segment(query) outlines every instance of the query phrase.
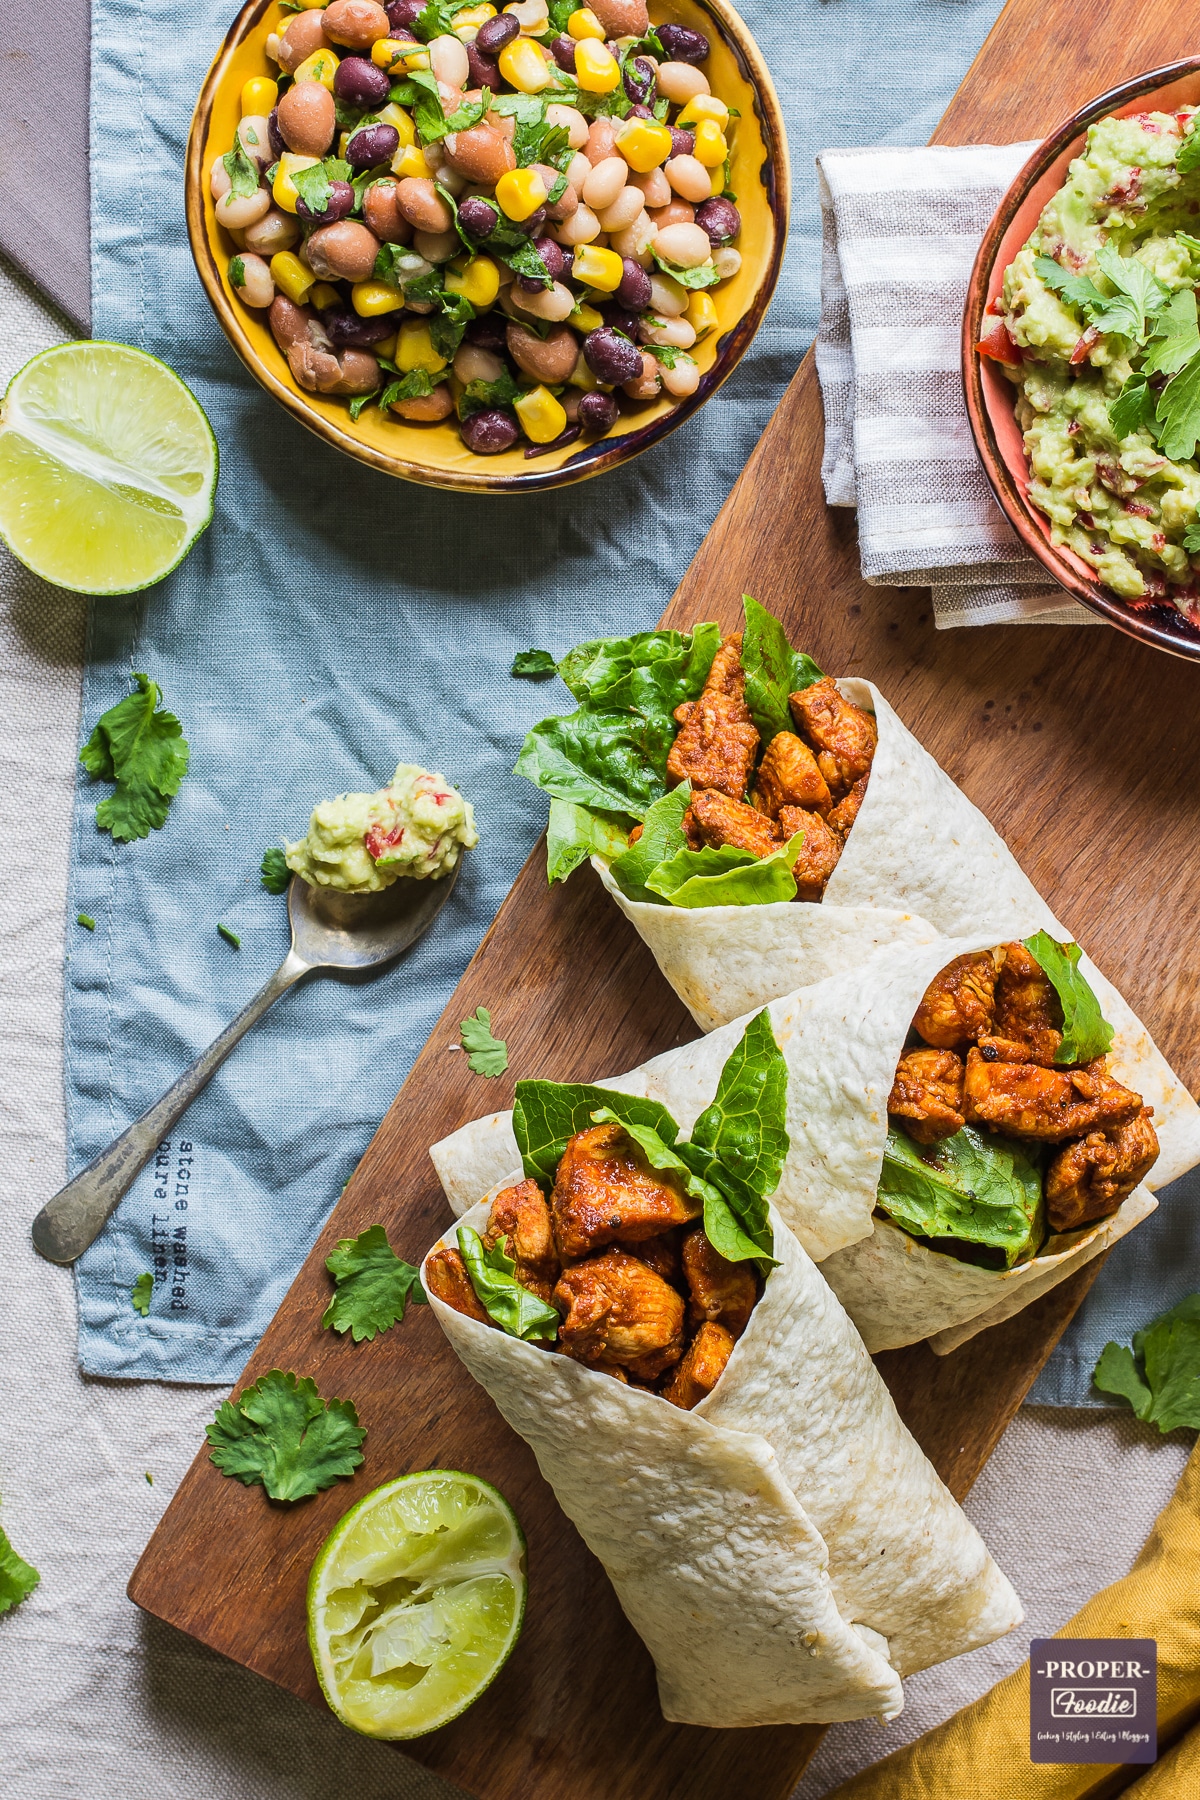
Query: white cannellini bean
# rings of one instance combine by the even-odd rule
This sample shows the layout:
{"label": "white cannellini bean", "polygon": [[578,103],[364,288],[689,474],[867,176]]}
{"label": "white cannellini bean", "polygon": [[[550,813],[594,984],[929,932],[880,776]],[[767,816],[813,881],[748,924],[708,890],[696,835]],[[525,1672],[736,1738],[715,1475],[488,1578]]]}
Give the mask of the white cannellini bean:
{"label": "white cannellini bean", "polygon": [[640,262],[648,268],[650,264],[649,247],[657,233],[657,225],[643,210],[630,226],[611,235],[610,246],[620,255]]}
{"label": "white cannellini bean", "polygon": [[273,206],[261,219],[247,228],[244,234],[246,247],[253,252],[269,256],[293,246],[301,234],[300,222],[293,216]]}
{"label": "white cannellini bean", "polygon": [[437,179],[439,185],[456,198],[460,196],[468,184],[468,177],[447,163],[438,172]]}
{"label": "white cannellini bean", "polygon": [[231,179],[226,169],[222,158],[218,157],[213,163],[210,173],[210,190],[214,199],[220,201],[231,189]]}
{"label": "white cannellini bean", "polygon": [[260,187],[252,195],[239,196],[229,192],[218,201],[215,209],[217,222],[228,229],[235,230],[243,229],[265,216],[271,205],[271,196],[268,190]]}
{"label": "white cannellini bean", "polygon": [[602,229],[607,232],[621,231],[629,228],[645,209],[645,198],[640,189],[631,185],[623,188],[612,203],[598,214]]}
{"label": "white cannellini bean", "polygon": [[697,267],[709,261],[711,256],[711,243],[702,227],[685,223],[676,223],[661,229],[654,240],[653,248],[663,260],[685,269]]}
{"label": "white cannellini bean", "polygon": [[661,273],[654,273],[651,277],[651,293],[650,310],[655,314],[666,319],[682,316],[688,303],[688,293],[673,279]]}
{"label": "white cannellini bean", "polygon": [[550,235],[560,244],[571,247],[594,241],[601,233],[599,220],[589,206],[581,204],[571,216],[553,227]]}
{"label": "white cannellini bean", "polygon": [[565,171],[568,181],[578,194],[591,171],[593,166],[587,157],[580,152],[576,152]]}
{"label": "white cannellini bean", "polygon": [[700,69],[687,63],[667,61],[660,65],[656,78],[658,95],[672,103],[680,106],[700,94],[707,94],[711,91],[708,79]]}
{"label": "white cannellini bean", "polygon": [[248,157],[262,170],[270,166],[276,159],[270,145],[268,120],[265,115],[245,115],[238,125],[237,138]]}
{"label": "white cannellini bean", "polygon": [[658,326],[643,324],[641,331],[642,341],[676,347],[689,350],[696,342],[696,331],[687,319],[681,316],[667,318]]}
{"label": "white cannellini bean", "polygon": [[585,179],[580,195],[581,199],[597,213],[612,205],[626,184],[627,166],[621,156],[613,155],[595,165]]}
{"label": "white cannellini bean", "polygon": [[696,391],[700,377],[699,365],[689,357],[681,357],[676,360],[674,367],[670,369],[663,365],[661,369],[661,378],[664,389],[674,397],[678,398],[687,397]]}
{"label": "white cannellini bean", "polygon": [[532,293],[521,291],[519,295],[513,295],[519,309],[537,318],[552,322],[562,322],[575,308],[576,302],[573,294],[564,284],[556,282],[551,289]]}
{"label": "white cannellini bean", "polygon": [[560,103],[552,103],[547,107],[546,120],[548,125],[567,129],[569,136],[568,140],[571,148],[576,151],[581,151],[588,139],[589,125],[583,114],[573,107]]}
{"label": "white cannellini bean", "polygon": [[472,380],[495,381],[500,378],[504,365],[499,357],[477,345],[464,342],[459,348],[453,360],[454,375],[465,384]]}
{"label": "white cannellini bean", "polygon": [[438,80],[458,89],[465,88],[469,78],[470,65],[466,47],[457,36],[447,34],[434,38],[429,44],[430,69]]}
{"label": "white cannellini bean", "polygon": [[630,184],[639,188],[643,194],[647,208],[659,208],[669,203],[672,197],[672,191],[662,166],[645,173],[630,172],[627,178]]}
{"label": "white cannellini bean", "polygon": [[735,248],[725,245],[714,250],[712,259],[717,273],[721,280],[729,279],[739,271],[742,263],[741,253]]}
{"label": "white cannellini bean", "polygon": [[547,0],[516,0],[516,3],[507,5],[503,10],[516,18],[524,34],[534,36],[541,36],[548,28],[549,20]]}
{"label": "white cannellini bean", "polygon": [[243,302],[250,307],[258,309],[269,307],[274,297],[275,287],[268,264],[259,256],[245,253],[240,259],[242,265],[243,281],[235,287],[235,291]]}
{"label": "white cannellini bean", "polygon": [[684,155],[670,158],[664,166],[664,173],[670,186],[681,199],[695,204],[712,197],[712,173],[694,156]]}
{"label": "white cannellini bean", "polygon": [[439,264],[448,261],[456,254],[460,244],[457,232],[453,230],[443,232],[414,232],[413,247],[421,257],[431,264]]}

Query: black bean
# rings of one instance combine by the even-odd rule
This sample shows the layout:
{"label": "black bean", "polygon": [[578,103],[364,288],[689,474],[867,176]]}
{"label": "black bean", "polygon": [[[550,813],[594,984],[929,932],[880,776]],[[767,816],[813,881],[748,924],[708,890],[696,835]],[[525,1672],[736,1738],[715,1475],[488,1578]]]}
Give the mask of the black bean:
{"label": "black bean", "polygon": [[524,232],[531,238],[535,238],[541,235],[547,218],[546,207],[540,207],[525,220],[519,222],[509,221],[518,229]]}
{"label": "black bean", "polygon": [[458,211],[458,221],[464,232],[475,242],[483,242],[491,235],[498,223],[497,209],[478,196],[468,196],[461,201]]}
{"label": "black bean", "polygon": [[496,59],[501,50],[520,34],[520,24],[513,14],[502,13],[489,19],[480,27],[474,42],[481,55]]}
{"label": "black bean", "polygon": [[460,431],[463,440],[469,450],[478,455],[498,454],[509,449],[517,442],[519,431],[514,419],[504,411],[493,408],[478,412],[461,424]]}
{"label": "black bean", "polygon": [[549,49],[558,67],[569,74],[573,74],[575,70],[575,42],[568,35],[561,35],[550,42]]}
{"label": "black bean", "polygon": [[553,440],[547,443],[533,445],[525,450],[524,455],[526,459],[542,456],[564,447],[579,437],[583,427],[577,423],[569,425]]}
{"label": "black bean", "polygon": [[578,404],[578,419],[585,429],[598,432],[607,431],[615,424],[619,416],[619,408],[613,396],[598,391],[583,393]]}
{"label": "black bean", "polygon": [[334,77],[333,90],[336,97],[349,105],[366,108],[377,108],[387,103],[391,83],[387,74],[368,60],[347,58],[341,61]]}
{"label": "black bean", "polygon": [[671,156],[693,155],[695,148],[695,133],[675,127],[670,127],[672,143]]}
{"label": "black bean", "polygon": [[651,303],[651,278],[636,260],[623,257],[623,274],[614,296],[621,307],[638,314]]}
{"label": "black bean", "polygon": [[615,303],[609,303],[602,308],[606,326],[623,334],[636,342],[639,320],[637,311]]}
{"label": "black bean", "polygon": [[616,386],[640,376],[642,369],[642,352],[608,325],[589,332],[583,342],[583,352],[589,367],[600,381]]}
{"label": "black bean", "polygon": [[653,94],[655,86],[655,71],[653,66],[646,58],[636,57],[626,63],[623,78],[625,91],[631,101],[636,103],[645,104]]}
{"label": "black bean", "polygon": [[677,24],[669,23],[656,27],[658,37],[669,60],[697,65],[708,57],[710,50],[708,39],[702,33]]}
{"label": "black bean", "polygon": [[561,273],[555,278],[563,282],[568,282],[573,278],[574,250],[570,248],[560,247],[561,265]]}
{"label": "black bean", "polygon": [[695,223],[705,231],[714,246],[727,243],[737,236],[741,229],[741,221],[738,209],[729,201],[719,197],[714,197],[700,204],[695,211]]}
{"label": "black bean", "polygon": [[497,62],[479,53],[476,42],[466,44],[469,68],[469,86],[477,88],[487,87],[493,94],[499,91],[501,80]]}
{"label": "black bean", "polygon": [[409,29],[424,8],[425,0],[391,0],[385,10],[394,32],[411,35]]}
{"label": "black bean", "polygon": [[629,113],[626,117],[653,120],[654,116],[653,112],[649,106],[639,103],[631,106]]}
{"label": "black bean", "polygon": [[268,137],[271,149],[277,159],[287,152],[288,147],[278,125],[277,108],[274,108],[268,116]]}
{"label": "black bean", "polygon": [[394,126],[377,123],[361,128],[350,136],[345,153],[346,160],[357,170],[366,170],[390,161],[399,148],[399,133]]}
{"label": "black bean", "polygon": [[504,353],[507,347],[506,330],[506,320],[498,314],[493,316],[485,315],[472,320],[466,327],[465,337],[467,341],[481,348],[500,354]]}
{"label": "black bean", "polygon": [[396,332],[396,319],[392,314],[361,318],[350,308],[338,306],[328,308],[321,313],[322,323],[328,336],[336,348],[350,347],[366,349],[384,341]]}
{"label": "black bean", "polygon": [[297,199],[296,213],[299,218],[306,224],[328,225],[347,218],[353,210],[355,196],[353,187],[347,182],[336,180],[330,182],[330,193],[324,210],[318,213],[311,210],[302,198]]}

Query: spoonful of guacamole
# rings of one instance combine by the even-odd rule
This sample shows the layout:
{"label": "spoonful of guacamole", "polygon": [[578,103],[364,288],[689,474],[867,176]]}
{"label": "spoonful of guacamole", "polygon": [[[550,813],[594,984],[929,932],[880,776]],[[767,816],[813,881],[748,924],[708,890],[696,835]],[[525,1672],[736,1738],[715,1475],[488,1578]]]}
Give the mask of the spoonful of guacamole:
{"label": "spoonful of guacamole", "polygon": [[453,872],[463,851],[478,844],[472,806],[442,775],[402,762],[388,785],[373,793],[345,793],[314,807],[305,837],[285,848],[288,868],[312,887],[335,888],[350,894],[379,893],[401,877],[433,880]]}

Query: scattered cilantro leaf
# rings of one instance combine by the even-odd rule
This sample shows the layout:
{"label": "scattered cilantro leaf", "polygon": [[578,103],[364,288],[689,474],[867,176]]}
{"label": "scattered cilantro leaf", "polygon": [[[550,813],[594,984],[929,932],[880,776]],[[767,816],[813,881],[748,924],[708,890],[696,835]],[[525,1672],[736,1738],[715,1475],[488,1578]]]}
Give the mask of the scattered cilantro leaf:
{"label": "scattered cilantro leaf", "polygon": [[259,169],[254,160],[249,157],[242,144],[239,137],[235,137],[233,148],[222,156],[222,161],[231,183],[230,193],[237,197],[250,197],[259,190]]}
{"label": "scattered cilantro leaf", "polygon": [[1063,1039],[1054,1060],[1057,1065],[1066,1066],[1090,1062],[1107,1053],[1113,1041],[1113,1028],[1102,1016],[1099,1000],[1079,968],[1081,950],[1076,942],[1059,943],[1043,930],[1023,942],[1054,987],[1064,1013]]}
{"label": "scattered cilantro leaf", "polygon": [[340,131],[351,132],[362,122],[367,113],[367,109],[346,102],[335,95],[334,99],[336,123]]}
{"label": "scattered cilantro leaf", "polygon": [[80,926],[90,931],[95,931],[95,921],[92,917],[81,912],[77,914],[76,921]]}
{"label": "scattered cilantro leaf", "polygon": [[506,365],[495,382],[476,378],[467,383],[458,401],[458,417],[465,421],[481,410],[495,408],[510,407],[522,390]]}
{"label": "scattered cilantro leaf", "polygon": [[1114,295],[1104,295],[1089,278],[1070,274],[1051,258],[1041,255],[1034,258],[1035,270],[1046,286],[1061,296],[1065,303],[1082,311],[1088,322],[1102,331],[1128,337],[1136,343],[1145,341],[1147,316],[1160,312],[1169,298],[1169,290],[1136,257],[1123,258],[1113,246],[1105,245],[1096,255],[1097,267],[1117,291]]}
{"label": "scattered cilantro leaf", "polygon": [[324,213],[328,205],[333,180],[348,182],[353,172],[350,163],[340,158],[326,156],[316,164],[295,171],[292,178],[298,194],[308,209],[316,215]]}
{"label": "scattered cilantro leaf", "polygon": [[[547,290],[553,288],[554,282],[541,255],[529,239],[510,249],[497,247],[497,255],[514,273],[537,281]],[[488,249],[493,247],[488,239]]]}
{"label": "scattered cilantro leaf", "polygon": [[217,933],[236,950],[241,950],[241,938],[229,927],[223,923],[217,923]]}
{"label": "scattered cilantro leaf", "polygon": [[1159,397],[1155,411],[1158,443],[1165,455],[1174,461],[1186,461],[1194,455],[1200,435],[1200,353],[1196,354],[1168,383]]}
{"label": "scattered cilantro leaf", "polygon": [[493,1037],[491,1030],[491,1014],[484,1006],[478,1006],[475,1016],[460,1022],[461,1047],[469,1053],[468,1064],[473,1072],[492,1078],[504,1073],[508,1066],[507,1048],[506,1043]]}
{"label": "scattered cilantro leaf", "polygon": [[291,871],[287,864],[285,851],[277,846],[271,846],[264,853],[260,867],[261,884],[269,893],[282,894],[287,890],[291,877]]}
{"label": "scattered cilantro leaf", "polygon": [[1156,373],[1173,376],[1200,351],[1200,329],[1198,325],[1196,293],[1193,288],[1184,288],[1175,293],[1169,302],[1155,317],[1142,367],[1145,377]]}
{"label": "scattered cilantro leaf", "polygon": [[[408,72],[406,79],[400,86],[411,94],[411,99],[398,103],[410,105],[418,137],[423,145],[435,144],[449,134],[464,131],[479,123],[488,109],[490,97],[487,89],[479,101],[460,104],[450,116],[445,113],[436,78],[431,71],[418,69]],[[396,100],[396,88],[391,97]]]}
{"label": "scattered cilantro leaf", "polygon": [[548,32],[544,35],[549,38],[554,38],[564,34],[567,30],[569,19],[582,8],[583,0],[549,0],[548,13]]}
{"label": "scattered cilantro leaf", "polygon": [[438,36],[454,35],[454,17],[467,0],[461,0],[458,5],[445,5],[442,0],[427,0],[427,4],[411,23],[411,31],[422,43],[428,43]]}
{"label": "scattered cilantro leaf", "polygon": [[367,394],[355,396],[350,400],[348,409],[352,423],[357,421],[365,407],[375,401],[381,393],[381,389],[377,387]]}
{"label": "scattered cilantro leaf", "polygon": [[4,1530],[0,1526],[0,1614],[4,1614],[20,1603],[38,1586],[40,1579],[38,1571],[20,1557],[13,1548]]}
{"label": "scattered cilantro leaf", "polygon": [[1156,431],[1155,411],[1159,395],[1149,386],[1147,375],[1134,371],[1125,381],[1120,393],[1108,408],[1110,421],[1115,435],[1122,439],[1139,429],[1144,429],[1154,435]]}
{"label": "scattered cilantro leaf", "polygon": [[417,1269],[397,1256],[391,1247],[383,1225],[373,1225],[354,1239],[339,1240],[334,1252],[326,1260],[326,1267],[336,1283],[334,1295],[322,1318],[322,1325],[342,1334],[349,1331],[354,1342],[369,1341],[404,1319],[406,1303],[427,1304]]}
{"label": "scattered cilantro leaf", "polygon": [[1139,1419],[1156,1425],[1162,1434],[1182,1426],[1200,1430],[1200,1294],[1194,1292],[1133,1336],[1132,1348],[1109,1341],[1097,1362],[1093,1378],[1096,1388],[1126,1398]]}
{"label": "scattered cilantro leaf", "polygon": [[510,671],[513,676],[535,679],[544,679],[557,673],[557,661],[549,651],[537,649],[516,653]]}
{"label": "scattered cilantro leaf", "polygon": [[561,1321],[558,1311],[521,1284],[515,1277],[515,1260],[504,1253],[504,1239],[485,1250],[479,1234],[469,1227],[460,1226],[457,1233],[459,1249],[477,1297],[490,1318],[509,1335],[528,1341],[537,1340],[554,1341]]}
{"label": "scattered cilantro leaf", "polygon": [[149,1313],[154,1281],[153,1273],[145,1272],[137,1277],[131,1288],[131,1302],[134,1310],[144,1317]]}
{"label": "scattered cilantro leaf", "polygon": [[679,346],[649,342],[640,344],[638,347],[647,351],[669,369],[674,369],[681,358],[691,361],[690,353]]}
{"label": "scattered cilantro leaf", "polygon": [[685,288],[695,290],[703,289],[716,285],[720,278],[711,260],[691,268],[683,268],[670,262],[659,254],[651,245],[651,252],[655,262],[662,271]]}
{"label": "scattered cilantro leaf", "polygon": [[115,782],[115,792],[96,807],[97,828],[110,831],[115,841],[125,842],[148,836],[150,830],[163,828],[171,801],[188,769],[189,748],[176,715],[158,708],[160,690],[144,672],[131,675],[138,689],[101,715],[79,759],[92,778]]}
{"label": "scattered cilantro leaf", "polygon": [[1190,173],[1200,166],[1200,125],[1195,117],[1176,154],[1175,165],[1180,174]]}
{"label": "scattered cilantro leaf", "polygon": [[144,1471],[144,1477],[148,1485],[154,1486],[152,1472],[148,1471]]}
{"label": "scattered cilantro leaf", "polygon": [[228,274],[231,285],[239,288],[244,286],[245,280],[245,272],[244,261],[241,256],[235,256],[230,261],[228,267]]}
{"label": "scattered cilantro leaf", "polygon": [[1200,553],[1200,519],[1196,519],[1186,528],[1183,539],[1183,548],[1190,554]]}
{"label": "scattered cilantro leaf", "polygon": [[225,1474],[248,1486],[261,1485],[273,1500],[295,1502],[333,1485],[336,1480],[350,1476],[363,1460],[361,1445],[366,1435],[352,1403],[340,1399],[322,1400],[313,1379],[274,1369],[236,1398],[223,1402],[205,1431],[212,1450],[209,1459]]}
{"label": "scattered cilantro leaf", "polygon": [[434,374],[422,368],[417,368],[387,385],[380,394],[378,403],[381,411],[396,403],[427,396],[433,392],[435,386],[448,378],[448,371],[440,371]]}

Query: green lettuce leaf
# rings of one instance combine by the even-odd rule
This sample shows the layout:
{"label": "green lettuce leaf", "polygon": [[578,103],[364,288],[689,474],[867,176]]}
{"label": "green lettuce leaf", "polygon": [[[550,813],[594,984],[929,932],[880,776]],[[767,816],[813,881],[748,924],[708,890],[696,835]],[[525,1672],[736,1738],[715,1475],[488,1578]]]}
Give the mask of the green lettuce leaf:
{"label": "green lettuce leaf", "polygon": [[516,1083],[512,1126],[522,1156],[523,1172],[549,1190],[569,1138],[590,1126],[597,1111],[610,1108],[623,1125],[634,1123],[652,1128],[666,1145],[674,1147],[679,1129],[667,1109],[658,1102],[588,1084],[561,1084],[539,1079]]}
{"label": "green lettuce leaf", "polygon": [[753,905],[792,901],[797,891],[792,870],[805,838],[802,830],[765,857],[759,858],[729,846],[678,851],[670,860],[660,863],[646,879],[647,891],[668,900],[671,905],[692,909],[721,905]]}
{"label": "green lettuce leaf", "polygon": [[890,1126],[876,1203],[900,1227],[915,1237],[953,1240],[983,1247],[1008,1268],[1036,1253],[1045,1235],[1041,1172],[1020,1144],[968,1126],[933,1146],[919,1146],[895,1126]]}
{"label": "green lettuce leaf", "polygon": [[547,832],[547,877],[550,884],[565,879],[594,853],[615,859],[624,852],[628,843],[628,825],[619,814],[601,812],[552,797]]}
{"label": "green lettuce leaf", "polygon": [[1090,1062],[1110,1051],[1113,1039],[1113,1028],[1103,1017],[1098,999],[1078,967],[1082,953],[1077,943],[1057,943],[1043,930],[1023,942],[1055,988],[1064,1013],[1063,1039],[1054,1061],[1063,1066]]}
{"label": "green lettuce leaf", "polygon": [[1200,1293],[1193,1293],[1134,1335],[1132,1349],[1110,1341],[1104,1348],[1092,1378],[1099,1389],[1127,1399],[1140,1420],[1156,1424],[1162,1434],[1180,1427],[1200,1429]]}
{"label": "green lettuce leaf", "polygon": [[0,1527],[0,1615],[9,1611],[26,1597],[38,1586],[40,1579],[38,1571],[17,1554],[2,1527]]}
{"label": "green lettuce leaf", "polygon": [[679,727],[668,713],[608,712],[584,706],[572,714],[543,720],[528,733],[514,770],[552,796],[602,811],[624,813],[641,820],[665,788],[666,761]]}
{"label": "green lettuce leaf", "polygon": [[686,634],[666,630],[638,633],[625,638],[587,641],[568,652],[558,667],[562,679],[577,702],[607,712],[632,708],[644,713],[671,714],[678,705],[698,697],[721,642],[721,628],[714,623],[702,623]]}
{"label": "green lettuce leaf", "polygon": [[1194,119],[1176,154],[1175,165],[1180,174],[1190,173],[1200,166],[1200,129]]}
{"label": "green lettuce leaf", "polygon": [[[650,1127],[622,1119],[610,1108],[601,1108],[591,1115],[593,1123],[619,1122],[644,1152],[653,1169],[677,1174],[686,1193],[701,1202],[705,1234],[716,1249],[730,1261],[752,1260],[760,1265],[773,1266],[760,1241],[743,1230],[729,1198],[716,1183],[698,1172],[693,1163],[712,1172],[715,1161],[701,1152],[695,1153],[691,1144],[685,1143],[674,1150]],[[766,1252],[773,1248],[773,1239],[768,1223],[766,1230]],[[761,1210],[766,1218],[765,1202]]]}
{"label": "green lettuce leaf", "polygon": [[235,1399],[223,1402],[205,1431],[212,1450],[209,1459],[225,1474],[248,1486],[261,1485],[272,1499],[292,1503],[333,1485],[338,1479],[349,1477],[363,1461],[361,1445],[366,1435],[352,1402],[335,1399],[324,1401],[312,1379],[276,1369],[267,1373]]}
{"label": "green lettuce leaf", "polygon": [[138,689],[101,715],[79,759],[92,778],[115,782],[115,792],[96,807],[97,828],[109,830],[116,841],[126,842],[144,837],[165,824],[170,802],[178,791],[188,767],[189,749],[177,716],[159,708],[160,689],[145,673],[134,672],[131,677]]}
{"label": "green lettuce leaf", "polygon": [[748,594],[743,596],[745,620],[741,661],[746,674],[745,699],[748,708],[765,747],[778,732],[794,730],[788,702],[789,695],[811,685],[824,677],[814,661],[805,654],[794,652],[779,620]]}
{"label": "green lettuce leaf", "polygon": [[502,1239],[489,1250],[485,1249],[479,1234],[469,1227],[460,1226],[457,1233],[459,1249],[477,1297],[490,1318],[508,1334],[524,1340],[555,1340],[561,1317],[556,1310],[515,1279],[515,1260],[505,1254]]}
{"label": "green lettuce leaf", "polygon": [[397,1256],[390,1246],[384,1226],[377,1224],[368,1228],[355,1239],[339,1240],[333,1253],[326,1260],[326,1268],[335,1280],[335,1293],[321,1320],[322,1326],[343,1334],[349,1331],[354,1342],[369,1341],[404,1318],[406,1303],[424,1304],[428,1303],[416,1268]]}
{"label": "green lettuce leaf", "polygon": [[650,891],[645,884],[650,875],[662,864],[687,847],[680,823],[690,803],[692,790],[689,783],[683,783],[654,803],[645,814],[642,837],[611,862],[610,871],[621,890],[630,900],[661,904],[661,896]]}

